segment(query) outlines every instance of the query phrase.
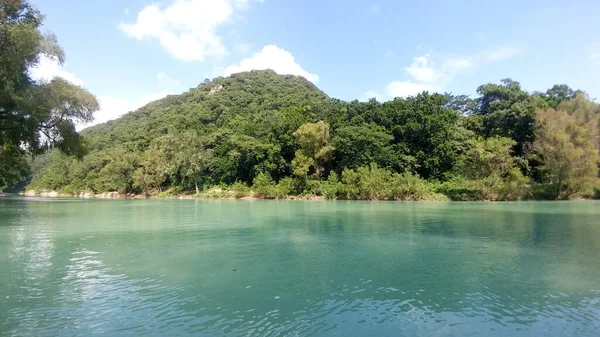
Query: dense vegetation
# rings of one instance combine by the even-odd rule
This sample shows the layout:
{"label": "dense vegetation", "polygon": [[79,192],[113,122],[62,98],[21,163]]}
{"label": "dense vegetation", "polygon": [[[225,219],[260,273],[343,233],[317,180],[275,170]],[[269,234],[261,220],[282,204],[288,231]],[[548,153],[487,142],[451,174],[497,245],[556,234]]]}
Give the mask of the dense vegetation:
{"label": "dense vegetation", "polygon": [[480,200],[562,199],[599,197],[600,107],[580,91],[575,91],[565,85],[557,85],[544,92],[525,92],[518,82],[508,79],[479,86],[477,98],[423,92],[417,96],[380,103],[375,100],[346,102],[330,98],[303,77],[277,75],[274,71],[255,71],[209,80],[183,94],[158,100],[120,118],[76,133],[73,123],[90,120],[99,105],[92,94],[59,78],[46,82],[35,82],[29,76],[29,70],[43,56],[62,61],[64,57],[53,35],[43,35],[39,30],[43,17],[25,0],[10,0],[0,4],[0,187],[15,183],[34,173],[29,189],[58,191],[69,194],[110,192],[166,196],[185,193],[211,197],[241,197],[251,195],[264,198],[305,197],[322,196],[329,199],[414,200],[434,199]]}
{"label": "dense vegetation", "polygon": [[498,84],[487,84],[478,88],[479,98],[425,93],[412,97],[380,103],[375,100],[346,102],[330,98],[302,77],[276,75],[273,71],[253,71],[205,82],[181,95],[164,98],[113,121],[82,131],[89,152],[83,159],[70,157],[59,152],[53,152],[47,165],[38,171],[30,185],[32,189],[56,190],[69,193],[114,191],[123,194],[169,195],[187,193],[210,197],[241,197],[250,195],[266,198],[323,196],[328,199],[415,200],[433,199],[476,200],[497,200],[590,198],[597,192],[600,108],[581,92],[575,92],[565,85],[556,86],[543,93],[529,93],[521,89],[519,83],[508,79]]}
{"label": "dense vegetation", "polygon": [[74,122],[80,121],[84,122],[93,120],[93,112],[98,110],[98,103],[95,97],[84,89],[59,78],[46,82],[37,82],[30,79],[29,70],[38,63],[41,57],[53,58],[62,64],[65,55],[58,45],[55,37],[50,34],[42,34],[39,29],[44,17],[26,1],[16,0],[0,1],[0,188],[17,182],[24,176],[28,175],[29,169],[26,156],[39,154],[55,147],[64,153],[81,157],[85,152],[80,137],[75,131]]}

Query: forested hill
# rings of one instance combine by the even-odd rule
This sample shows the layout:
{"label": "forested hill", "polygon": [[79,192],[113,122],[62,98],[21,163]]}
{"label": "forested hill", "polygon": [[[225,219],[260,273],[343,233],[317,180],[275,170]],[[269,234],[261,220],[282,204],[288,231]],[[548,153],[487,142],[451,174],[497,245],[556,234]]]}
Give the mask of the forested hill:
{"label": "forested hill", "polygon": [[185,93],[153,102],[116,120],[83,130],[87,154],[80,160],[55,151],[39,159],[37,172],[28,188],[38,190],[53,190],[75,194],[82,192],[109,192],[165,195],[195,192],[205,196],[253,196],[270,198],[292,196],[322,196],[332,199],[392,199],[411,200],[452,198],[458,200],[511,200],[515,199],[593,197],[598,191],[598,136],[600,109],[581,92],[577,92],[564,85],[558,85],[544,92],[526,93],[517,82],[507,79],[498,84],[485,84],[478,88],[478,98],[425,93],[412,97],[384,102],[346,102],[330,98],[310,82],[301,77],[276,75],[272,70],[246,72],[208,81]]}
{"label": "forested hill", "polygon": [[81,132],[90,142],[91,149],[117,145],[134,146],[140,149],[147,147],[151,141],[164,134],[189,129],[205,132],[211,132],[226,125],[230,126],[250,115],[256,115],[255,118],[265,117],[289,108],[322,106],[329,97],[309,81],[302,77],[287,75],[278,75],[271,70],[235,74],[227,78],[219,77],[212,80],[206,80],[198,86],[180,95],[171,95],[151,103],[118,119],[114,120],[85,129]]}

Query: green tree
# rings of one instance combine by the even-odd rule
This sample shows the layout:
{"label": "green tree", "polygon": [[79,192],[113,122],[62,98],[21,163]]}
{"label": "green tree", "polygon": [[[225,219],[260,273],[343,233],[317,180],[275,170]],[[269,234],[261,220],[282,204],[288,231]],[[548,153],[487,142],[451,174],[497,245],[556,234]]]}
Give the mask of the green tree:
{"label": "green tree", "polygon": [[350,126],[342,127],[336,130],[333,142],[335,149],[334,154],[337,164],[340,169],[347,168],[353,169],[373,163],[386,167],[391,166],[394,160],[396,154],[391,143],[394,137],[388,133],[384,127],[372,123],[356,126]]}
{"label": "green tree", "polygon": [[466,154],[466,158],[463,169],[467,176],[472,179],[479,179],[494,175],[501,177],[505,177],[513,168],[515,164],[515,158],[512,156],[513,152],[512,148],[517,143],[509,138],[496,136],[486,139],[480,137],[475,139],[473,146]]}
{"label": "green tree", "polygon": [[152,147],[143,154],[140,167],[133,173],[133,186],[141,190],[145,195],[149,195],[152,191],[157,190],[161,191],[161,187],[165,180],[165,173],[163,167],[162,159],[163,155],[161,151],[155,147]]}
{"label": "green tree", "polygon": [[59,78],[55,78],[49,82],[36,82],[29,77],[29,70],[38,63],[41,57],[48,57],[56,60],[60,63],[64,62],[64,54],[58,45],[54,35],[41,33],[40,28],[44,18],[27,0],[13,0],[0,2],[0,145],[6,158],[0,163],[3,167],[0,171],[13,173],[0,178],[5,184],[14,182],[23,176],[13,174],[26,171],[22,168],[13,170],[6,165],[23,165],[23,161],[16,158],[31,154],[38,154],[53,146],[68,154],[83,156],[85,149],[79,136],[75,130],[74,123],[92,121],[93,113],[99,109],[99,105],[95,97],[84,89]]}
{"label": "green tree", "polygon": [[257,197],[262,198],[272,198],[276,197],[277,193],[276,189],[276,185],[271,176],[267,173],[260,172],[256,177],[253,182],[253,189]]}
{"label": "green tree", "polygon": [[543,164],[539,168],[553,198],[565,199],[577,193],[590,193],[597,178],[598,172],[598,151],[593,144],[591,137],[585,128],[577,124],[576,120],[565,111],[551,109],[544,111],[538,111],[536,119],[537,125],[537,137],[533,148]]}
{"label": "green tree", "polygon": [[562,103],[568,101],[576,97],[577,92],[572,89],[566,84],[562,84],[560,85],[555,85],[551,88],[547,90],[543,96],[547,101],[549,106],[553,108],[557,108]]}
{"label": "green tree", "polygon": [[307,175],[306,167],[312,168],[316,179],[318,179],[324,170],[324,165],[330,158],[334,147],[330,145],[330,125],[322,121],[315,123],[308,123],[304,124],[297,130],[293,134],[300,146],[300,150],[296,154],[295,164],[294,171],[297,175]]}
{"label": "green tree", "polygon": [[478,114],[482,116],[482,132],[485,137],[499,136],[511,138],[517,142],[515,146],[515,153],[518,155],[523,155],[526,145],[534,140],[535,122],[535,110],[545,105],[544,99],[529,94],[521,88],[520,83],[509,79],[503,79],[500,84],[494,84],[492,83],[480,86],[477,91],[480,96]]}
{"label": "green tree", "polygon": [[[423,93],[405,100],[399,99],[384,103],[384,108],[392,121],[391,131],[399,154],[397,158],[404,159],[395,166],[397,171],[414,170],[421,176],[427,179],[432,178],[442,178],[445,174],[453,169],[460,154],[455,142],[456,140],[459,116],[455,111],[444,107],[447,99],[444,95]],[[410,163],[412,157],[415,162],[414,167],[407,167],[402,161]]]}

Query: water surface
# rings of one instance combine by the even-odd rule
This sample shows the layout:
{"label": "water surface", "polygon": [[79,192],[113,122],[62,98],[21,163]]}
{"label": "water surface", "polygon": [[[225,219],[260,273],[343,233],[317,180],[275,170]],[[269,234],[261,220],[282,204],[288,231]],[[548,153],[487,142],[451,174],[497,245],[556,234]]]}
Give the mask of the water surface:
{"label": "water surface", "polygon": [[600,202],[440,203],[259,201],[120,200],[77,200],[0,197],[0,336],[69,336],[94,334],[116,336],[490,336],[597,336],[600,329]]}

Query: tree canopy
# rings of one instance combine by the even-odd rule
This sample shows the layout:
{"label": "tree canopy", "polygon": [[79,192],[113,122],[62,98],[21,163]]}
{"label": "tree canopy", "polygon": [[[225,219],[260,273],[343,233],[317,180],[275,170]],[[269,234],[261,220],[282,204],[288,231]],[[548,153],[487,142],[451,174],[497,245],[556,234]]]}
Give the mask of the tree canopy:
{"label": "tree canopy", "polygon": [[[382,103],[375,100],[346,102],[330,98],[304,78],[280,75],[267,69],[212,79],[182,94],[158,100],[120,118],[82,131],[89,153],[81,159],[53,153],[51,163],[35,173],[31,189],[55,189],[77,193],[82,191],[156,194],[164,191],[197,192],[235,188],[231,195],[244,195],[253,192],[262,197],[282,197],[288,195],[321,195],[331,198],[349,198],[417,200],[444,196],[459,200],[586,197],[592,195],[591,189],[597,182],[597,169],[593,154],[598,152],[598,105],[579,93],[565,86],[555,86],[544,93],[524,91],[518,82],[509,80],[480,86],[478,98],[425,93]],[[552,106],[557,106],[575,127],[560,130],[582,141],[569,141],[570,155],[585,153],[587,170],[570,170],[570,181],[585,180],[586,184],[574,183],[568,192],[547,193],[557,185],[551,158],[563,158],[548,150],[557,142],[547,137],[548,121],[556,116]]]}
{"label": "tree canopy", "polygon": [[40,29],[44,16],[26,0],[12,0],[0,2],[0,160],[0,187],[14,183],[26,176],[28,169],[24,159],[27,154],[36,155],[54,147],[67,154],[82,157],[85,153],[85,148],[81,138],[75,130],[75,123],[92,121],[94,111],[99,110],[99,105],[95,97],[86,90],[60,78],[56,78],[47,82],[33,81],[28,72],[44,57],[51,58],[60,63],[64,62],[64,54],[54,35],[41,33]]}

